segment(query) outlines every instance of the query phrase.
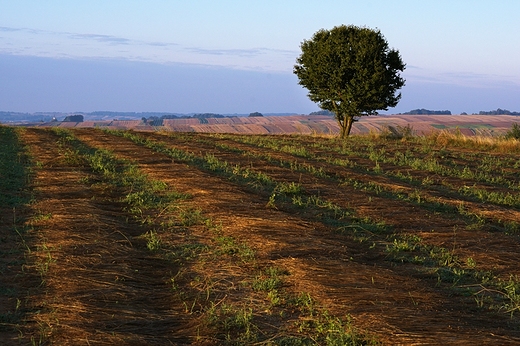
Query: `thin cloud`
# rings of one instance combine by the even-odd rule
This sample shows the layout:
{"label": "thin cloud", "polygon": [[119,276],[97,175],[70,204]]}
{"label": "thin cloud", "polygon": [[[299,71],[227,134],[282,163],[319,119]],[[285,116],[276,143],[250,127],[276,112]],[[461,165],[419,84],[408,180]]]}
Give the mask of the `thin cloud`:
{"label": "thin cloud", "polygon": [[147,42],[146,45],[156,47],[165,47],[174,46],[178,46],[178,44],[174,43],[155,42],[154,42]]}
{"label": "thin cloud", "polygon": [[194,47],[190,47],[185,49],[196,54],[209,55],[223,55],[245,57],[254,57],[262,55],[273,54],[279,54],[283,55],[296,56],[297,52],[295,51],[264,48],[237,49],[210,49]]}
{"label": "thin cloud", "polygon": [[174,43],[165,42],[149,41],[135,40],[123,37],[119,37],[111,35],[91,34],[70,34],[68,37],[72,39],[87,40],[110,44],[113,45],[129,45],[144,46],[161,47],[165,47],[178,46],[178,44]]}
{"label": "thin cloud", "polygon": [[15,27],[0,27],[0,31],[7,32],[24,32],[37,35],[47,34],[56,35],[61,33],[59,32],[51,31],[39,29],[28,28],[22,27],[23,28]]}
{"label": "thin cloud", "polygon": [[[4,33],[0,39],[0,53],[32,56],[86,58],[101,56],[108,58],[119,58],[139,61],[161,63],[179,63],[186,62],[205,65],[210,65],[245,70],[282,71],[291,70],[293,61],[298,54],[296,51],[258,47],[242,49],[233,49],[209,48],[193,46],[186,46],[171,42],[139,40],[127,37],[103,34],[45,30],[20,27],[5,27],[0,27],[0,32]],[[29,44],[22,45],[22,41]]]}
{"label": "thin cloud", "polygon": [[493,74],[489,74],[470,72],[443,72],[417,67],[415,67],[413,73],[407,73],[405,70],[404,77],[408,80],[424,83],[442,84],[451,85],[456,85],[473,88],[501,88],[511,86],[520,86],[520,80],[514,76],[508,76]]}
{"label": "thin cloud", "polygon": [[257,49],[215,49],[195,48],[187,48],[185,49],[193,53],[205,55],[228,55],[244,57],[253,57],[257,56],[262,53]]}
{"label": "thin cloud", "polygon": [[68,36],[69,38],[76,39],[80,39],[93,40],[99,42],[114,44],[119,44],[126,45],[131,44],[136,42],[134,41],[126,38],[113,36],[109,35],[89,34],[73,34]]}
{"label": "thin cloud", "polygon": [[82,40],[95,42],[106,43],[113,45],[142,45],[166,47],[171,46],[177,46],[178,44],[169,42],[145,41],[132,39],[110,35],[86,33],[88,34],[59,31],[53,31],[38,29],[10,27],[0,27],[0,32],[23,32],[35,35],[46,35],[58,37],[65,37],[74,40]]}
{"label": "thin cloud", "polygon": [[22,31],[24,30],[19,28],[5,27],[1,27],[0,25],[0,31],[5,32],[13,32]]}

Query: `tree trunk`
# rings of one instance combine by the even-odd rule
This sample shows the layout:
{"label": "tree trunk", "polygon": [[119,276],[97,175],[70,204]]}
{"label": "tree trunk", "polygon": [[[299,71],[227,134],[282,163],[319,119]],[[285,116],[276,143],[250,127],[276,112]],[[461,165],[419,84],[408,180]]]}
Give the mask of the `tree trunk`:
{"label": "tree trunk", "polygon": [[348,137],[350,133],[354,120],[354,116],[347,115],[343,115],[342,119],[338,118],[338,122],[340,126],[340,138],[344,139]]}

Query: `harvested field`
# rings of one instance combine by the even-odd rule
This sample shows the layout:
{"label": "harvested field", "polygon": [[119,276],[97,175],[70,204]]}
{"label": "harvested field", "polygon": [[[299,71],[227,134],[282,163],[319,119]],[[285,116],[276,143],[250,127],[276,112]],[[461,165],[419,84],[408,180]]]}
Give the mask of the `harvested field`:
{"label": "harvested field", "polygon": [[[520,247],[520,147],[518,143],[476,143],[459,136],[402,137],[354,136],[346,141],[316,136],[107,131],[91,128],[2,128],[2,144],[1,186],[1,273],[7,279],[0,287],[0,339],[2,345],[37,344],[76,345],[189,345],[254,344],[277,345],[440,345],[515,345],[520,343],[520,270],[516,262]],[[254,126],[267,126],[264,118]],[[216,121],[214,126],[229,126]]]}
{"label": "harvested field", "polygon": [[[44,127],[99,127],[113,129],[130,129],[146,131],[204,132],[209,133],[265,134],[295,134],[318,135],[336,135],[340,132],[335,118],[328,116],[310,115],[295,115],[292,116],[238,117],[199,119],[195,118],[181,119],[164,119],[162,126],[152,126],[144,123],[140,120],[120,121],[86,121],[81,123],[69,122],[58,122],[44,123],[37,125]],[[379,116],[363,117],[353,124],[352,134],[362,134],[377,133],[387,130],[388,126],[397,127],[405,127],[410,126],[416,134],[422,135],[441,130],[459,132],[467,136],[479,135],[494,136],[502,134],[510,128],[512,124],[520,121],[518,116],[499,115],[495,116],[487,115],[383,115]]]}

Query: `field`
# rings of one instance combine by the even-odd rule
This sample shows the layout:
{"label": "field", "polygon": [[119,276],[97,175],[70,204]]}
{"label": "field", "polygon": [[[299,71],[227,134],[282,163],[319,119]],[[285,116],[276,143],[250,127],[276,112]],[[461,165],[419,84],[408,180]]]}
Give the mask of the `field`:
{"label": "field", "polygon": [[[75,122],[59,122],[41,123],[37,126],[46,127],[54,127],[75,128],[96,127],[108,129],[151,131],[199,132],[212,133],[263,134],[282,134],[335,135],[339,133],[339,126],[332,116],[308,115],[286,116],[242,117],[199,119],[195,118],[181,119],[164,119],[162,126],[152,126],[139,120],[114,120]],[[505,115],[383,115],[372,117],[362,117],[353,125],[352,134],[367,134],[384,130],[389,126],[411,126],[416,134],[422,135],[427,134],[440,130],[457,131],[468,136],[478,135],[493,136],[499,135],[507,131],[513,123],[519,122],[520,117]]]}
{"label": "field", "polygon": [[426,136],[358,135],[342,141],[334,137],[301,135],[259,135],[136,131],[87,128],[0,127],[0,345],[243,345],[516,345],[520,343],[520,192],[520,142],[468,137],[461,134],[438,133]]}

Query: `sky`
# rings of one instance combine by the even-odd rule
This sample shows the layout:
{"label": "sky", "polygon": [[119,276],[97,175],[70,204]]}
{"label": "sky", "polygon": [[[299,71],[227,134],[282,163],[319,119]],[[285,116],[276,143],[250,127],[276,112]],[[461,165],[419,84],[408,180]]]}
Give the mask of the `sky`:
{"label": "sky", "polygon": [[392,114],[420,108],[472,113],[500,108],[520,112],[520,20],[520,1],[516,0],[297,0],[235,0],[145,0],[15,0],[0,0],[0,111],[33,112],[85,112],[100,111],[244,114],[252,112],[273,113],[307,113],[319,110],[318,106],[309,100],[292,71],[303,40],[310,39],[316,31],[344,24],[379,29],[391,47],[399,51],[407,67],[402,75],[406,80],[398,106],[380,113]]}

